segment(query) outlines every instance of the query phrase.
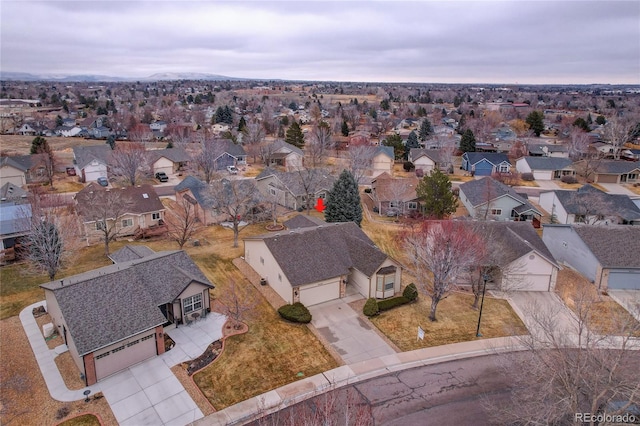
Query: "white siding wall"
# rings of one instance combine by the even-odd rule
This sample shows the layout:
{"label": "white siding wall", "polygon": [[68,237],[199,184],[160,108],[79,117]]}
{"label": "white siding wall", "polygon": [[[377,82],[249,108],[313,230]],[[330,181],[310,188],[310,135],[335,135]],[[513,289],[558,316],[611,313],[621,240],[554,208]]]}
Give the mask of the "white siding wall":
{"label": "white siding wall", "polygon": [[78,367],[81,373],[84,373],[84,364],[82,359],[79,355],[65,320],[60,310],[59,305],[52,291],[48,290],[45,290],[45,296],[47,312],[48,312],[53,322],[57,329],[58,333],[64,342],[64,329],[66,328],[67,331],[66,336],[67,340],[66,343],[72,358]]}
{"label": "white siding wall", "polygon": [[9,182],[16,186],[22,186],[26,184],[25,173],[17,169],[8,166],[0,167],[0,187]]}
{"label": "white siding wall", "polygon": [[523,159],[520,159],[516,161],[516,170],[520,173],[531,173],[531,169],[527,162]]}
{"label": "white siding wall", "polygon": [[245,240],[245,259],[249,264],[261,277],[266,279],[269,285],[288,303],[292,303],[293,295],[292,297],[293,290],[287,278],[262,240]]}
{"label": "white siding wall", "polygon": [[416,170],[419,169],[423,170],[426,173],[430,173],[434,168],[435,170],[435,162],[429,158],[425,156],[421,156],[423,157],[418,158],[414,163]]}
{"label": "white siding wall", "polygon": [[509,290],[532,291],[552,291],[555,287],[557,268],[547,260],[533,251],[512,262],[509,266],[504,269],[505,273],[503,277],[503,288]]}
{"label": "white siding wall", "polygon": [[164,172],[169,175],[174,173],[174,163],[170,160],[164,157],[160,157],[153,165],[153,169],[154,175],[158,172]]}
{"label": "white siding wall", "polygon": [[371,282],[370,278],[360,271],[356,269],[352,269],[349,277],[349,281],[348,285],[350,285],[356,288],[360,294],[367,298],[372,297],[372,293],[371,286]]}

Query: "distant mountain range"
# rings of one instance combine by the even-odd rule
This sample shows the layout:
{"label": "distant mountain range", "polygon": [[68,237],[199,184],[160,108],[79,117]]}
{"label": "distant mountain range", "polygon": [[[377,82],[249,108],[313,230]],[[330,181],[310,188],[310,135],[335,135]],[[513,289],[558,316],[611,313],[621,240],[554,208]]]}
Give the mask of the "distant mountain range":
{"label": "distant mountain range", "polygon": [[35,74],[19,72],[0,72],[0,80],[7,81],[49,81],[72,82],[111,82],[156,81],[183,80],[227,81],[228,80],[237,81],[246,79],[213,74],[199,73],[157,73],[147,77],[139,78],[131,78],[97,75],[68,75],[46,74]]}

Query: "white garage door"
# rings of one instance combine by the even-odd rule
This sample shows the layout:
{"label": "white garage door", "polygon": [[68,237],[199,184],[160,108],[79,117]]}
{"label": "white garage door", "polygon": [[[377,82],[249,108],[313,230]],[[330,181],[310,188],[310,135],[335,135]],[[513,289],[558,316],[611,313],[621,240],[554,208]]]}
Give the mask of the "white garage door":
{"label": "white garage door", "polygon": [[173,168],[170,164],[169,166],[157,167],[154,168],[155,173],[162,172],[163,172],[168,175],[171,175],[173,172]]}
{"label": "white garage door", "polygon": [[526,275],[512,275],[507,278],[507,284],[510,289],[522,291],[549,291],[550,275],[538,275],[528,274]]}
{"label": "white garage door", "polygon": [[611,271],[609,275],[608,282],[608,289],[633,289],[640,290],[640,273],[635,272],[631,271],[625,272],[615,272]]}
{"label": "white garage door", "polygon": [[85,168],[85,181],[88,182],[96,181],[98,178],[103,176],[106,177],[106,173],[105,172],[100,170],[94,171],[89,171]]}
{"label": "white garage door", "polygon": [[153,332],[150,334],[104,353],[100,354],[95,357],[95,364],[97,380],[100,380],[110,375],[120,371],[132,365],[152,357],[156,355],[156,348],[155,335]]}
{"label": "white garage door", "polygon": [[548,171],[534,171],[533,174],[535,180],[551,180],[551,178],[552,172]]}
{"label": "white garage door", "polygon": [[339,282],[331,282],[326,284],[313,287],[300,287],[300,302],[306,306],[310,306],[332,300],[339,298],[340,294]]}

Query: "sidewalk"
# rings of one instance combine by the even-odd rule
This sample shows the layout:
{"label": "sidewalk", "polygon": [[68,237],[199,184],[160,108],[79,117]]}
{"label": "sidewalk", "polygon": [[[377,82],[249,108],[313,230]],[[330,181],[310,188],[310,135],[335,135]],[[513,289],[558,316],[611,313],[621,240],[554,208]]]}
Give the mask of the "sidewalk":
{"label": "sidewalk", "polygon": [[339,367],[314,376],[297,381],[226,408],[196,421],[193,425],[206,426],[243,424],[252,420],[258,415],[262,416],[313,397],[323,392],[397,371],[454,360],[525,349],[515,337],[484,339],[398,353]]}

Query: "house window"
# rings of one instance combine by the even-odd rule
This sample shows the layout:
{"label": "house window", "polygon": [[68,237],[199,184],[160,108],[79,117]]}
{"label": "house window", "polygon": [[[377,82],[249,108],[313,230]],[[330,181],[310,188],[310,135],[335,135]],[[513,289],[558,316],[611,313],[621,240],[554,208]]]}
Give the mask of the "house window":
{"label": "house window", "polygon": [[325,199],[326,195],[326,193],[324,192],[322,192],[318,194],[318,198],[323,199]]}
{"label": "house window", "polygon": [[124,228],[133,226],[133,219],[129,218],[127,219],[123,219],[122,222],[122,227]]}
{"label": "house window", "polygon": [[154,212],[156,213],[152,213],[152,220],[159,220],[160,218],[160,213],[158,212]]}
{"label": "house window", "polygon": [[491,209],[491,215],[493,215],[498,216],[502,214],[502,210],[500,209]]}
{"label": "house window", "polygon": [[269,188],[269,193],[273,196],[277,195],[276,194],[276,190],[273,188]]}
{"label": "house window", "polygon": [[95,229],[99,231],[105,230],[106,229],[106,225],[104,221],[97,221],[95,224]]}
{"label": "house window", "polygon": [[417,208],[417,202],[408,202],[407,208],[410,210],[416,210]]}
{"label": "house window", "polygon": [[183,299],[183,309],[185,314],[191,312],[202,309],[202,294],[198,293],[190,297]]}
{"label": "house window", "polygon": [[499,172],[502,173],[507,173],[509,170],[509,166],[504,164],[501,164],[499,167]]}
{"label": "house window", "polygon": [[389,207],[392,208],[397,208],[398,206],[398,202],[396,201],[390,201],[389,203]]}
{"label": "house window", "polygon": [[575,215],[575,222],[578,223],[585,223],[586,221],[586,216],[584,215]]}
{"label": "house window", "polygon": [[634,173],[630,173],[629,175],[628,173],[628,180],[636,180],[638,175]]}
{"label": "house window", "polygon": [[394,289],[394,285],[395,273],[394,274],[378,275],[377,278],[377,291],[381,292],[384,291],[392,290]]}

